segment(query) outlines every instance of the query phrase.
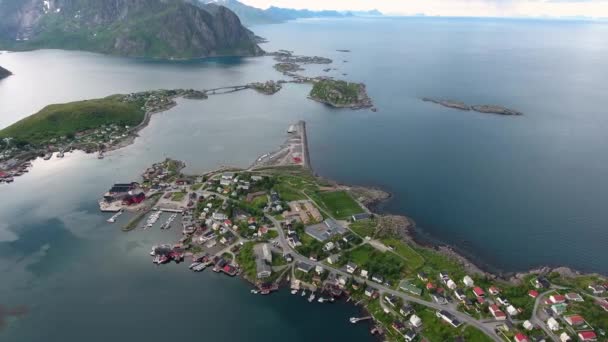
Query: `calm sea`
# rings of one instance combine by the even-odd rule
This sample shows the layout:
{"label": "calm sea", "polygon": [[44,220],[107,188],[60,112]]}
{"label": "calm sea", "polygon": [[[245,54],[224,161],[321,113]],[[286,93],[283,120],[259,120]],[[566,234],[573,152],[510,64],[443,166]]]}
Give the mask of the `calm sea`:
{"label": "calm sea", "polygon": [[[608,25],[573,22],[388,18],[384,19],[314,20],[254,27],[256,33],[269,39],[266,50],[282,48],[334,58],[333,70],[327,75],[365,82],[380,111],[333,110],[306,99],[307,85],[289,85],[272,97],[248,91],[202,101],[182,100],[176,108],[156,116],[133,145],[112,153],[103,161],[77,152],[62,160],[36,161],[33,170],[9,186],[0,186],[0,305],[27,305],[30,313],[23,319],[11,320],[0,336],[0,340],[17,341],[65,340],[70,341],[142,340],[163,341],[170,339],[242,340],[285,339],[296,341],[349,339],[370,340],[364,325],[354,327],[346,320],[358,310],[348,305],[313,305],[284,291],[266,298],[250,295],[244,282],[211,273],[193,274],[181,266],[154,267],[147,254],[151,245],[174,240],[176,232],[147,231],[124,234],[97,211],[96,200],[112,183],[135,179],[146,166],[168,156],[185,160],[191,172],[209,170],[221,165],[247,166],[258,155],[270,151],[283,141],[287,125],[302,118],[308,122],[312,161],[317,173],[342,182],[380,186],[395,195],[382,209],[393,213],[406,214],[416,220],[421,238],[451,244],[494,270],[517,271],[540,265],[566,265],[589,271],[608,272],[604,249],[608,242],[607,222],[608,118],[604,109],[608,68]],[[167,62],[109,57],[83,52],[47,51],[0,54],[0,64],[16,74],[0,83],[0,128],[8,125],[49,104],[135,91],[162,88],[207,88],[280,78],[270,58],[225,58],[187,62]],[[512,107],[525,113],[524,117],[505,117],[450,110],[419,101],[424,96],[452,98],[472,103],[489,103]],[[320,75],[324,66],[307,66],[307,74]]]}

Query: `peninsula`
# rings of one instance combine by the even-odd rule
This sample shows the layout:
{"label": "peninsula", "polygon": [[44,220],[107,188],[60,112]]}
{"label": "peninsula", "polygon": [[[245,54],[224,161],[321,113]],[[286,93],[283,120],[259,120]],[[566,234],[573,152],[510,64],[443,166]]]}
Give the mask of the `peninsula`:
{"label": "peninsula", "polygon": [[8,70],[0,66],[0,80],[9,76],[13,74]]}
{"label": "peninsula", "polygon": [[422,101],[434,103],[449,108],[461,110],[466,111],[476,111],[482,113],[517,116],[524,114],[521,112],[504,107],[495,105],[469,105],[463,102],[450,100],[438,99],[423,97]]}
{"label": "peninsula", "polygon": [[362,305],[367,313],[349,320],[353,323],[370,320],[373,324],[371,332],[391,341],[452,341],[459,338],[469,341],[522,341],[531,338],[554,340],[584,336],[603,336],[608,329],[608,279],[598,275],[583,275],[563,269],[542,269],[507,279],[483,272],[462,257],[445,249],[420,245],[412,237],[414,222],[406,217],[373,213],[368,206],[389,196],[381,190],[342,185],[314,176],[307,161],[306,130],[304,122],[288,127],[286,142],[278,151],[261,156],[248,169],[232,168],[191,175],[181,173],[185,163],[168,159],[145,170],[140,181],[113,185],[100,202],[101,210],[115,212],[107,221],[111,223],[121,220],[125,231],[141,229],[181,230],[182,238],[175,242],[175,234],[167,234],[168,241],[160,241],[150,252],[154,263],[159,265],[191,259],[190,270],[200,272],[207,268],[232,276],[240,275],[254,285],[253,294],[269,294],[280,289],[287,279],[295,300],[307,300],[313,305],[328,305],[341,299]]}

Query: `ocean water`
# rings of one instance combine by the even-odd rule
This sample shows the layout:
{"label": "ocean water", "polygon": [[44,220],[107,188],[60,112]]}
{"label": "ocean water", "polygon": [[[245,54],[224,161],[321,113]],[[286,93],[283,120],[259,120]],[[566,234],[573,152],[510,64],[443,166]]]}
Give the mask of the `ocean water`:
{"label": "ocean water", "polygon": [[[177,107],[156,115],[132,146],[110,153],[104,161],[76,152],[62,160],[36,161],[33,170],[0,191],[0,305],[27,305],[29,312],[24,318],[10,320],[0,337],[8,341],[140,339],[153,341],[198,337],[210,340],[260,340],[273,337],[305,342],[325,333],[323,340],[342,339],[369,340],[366,326],[351,326],[346,320],[358,310],[348,305],[323,306],[310,304],[284,292],[264,298],[250,295],[246,283],[211,273],[193,274],[180,266],[153,267],[147,254],[151,245],[173,240],[175,232],[154,231],[121,233],[119,224],[109,225],[96,207],[96,200],[112,183],[133,180],[150,164],[169,156],[187,161],[187,171],[198,172],[224,165],[245,166],[283,142],[288,124],[306,119],[314,171],[339,182],[379,186],[394,194],[381,210],[410,216],[418,223],[417,236],[429,241],[450,244],[488,268],[500,271],[518,271],[541,265],[566,265],[587,271],[608,272],[606,214],[608,157],[608,118],[604,109],[608,68],[608,26],[596,23],[457,19],[389,19],[311,20],[252,28],[270,41],[264,49],[291,49],[297,53],[330,57],[335,60],[328,75],[366,83],[379,112],[335,110],[306,99],[308,85],[289,85],[271,97],[248,91],[213,97],[204,101],[180,100]],[[0,64],[16,74],[0,83],[0,127],[5,127],[48,104],[158,88],[205,88],[284,78],[272,68],[272,58],[223,58],[185,62],[168,62],[103,56],[81,52],[45,51],[0,54]],[[523,117],[507,117],[452,110],[420,101],[423,96],[452,98],[472,103],[500,104],[525,112]],[[306,74],[321,75],[325,66],[306,66]]]}

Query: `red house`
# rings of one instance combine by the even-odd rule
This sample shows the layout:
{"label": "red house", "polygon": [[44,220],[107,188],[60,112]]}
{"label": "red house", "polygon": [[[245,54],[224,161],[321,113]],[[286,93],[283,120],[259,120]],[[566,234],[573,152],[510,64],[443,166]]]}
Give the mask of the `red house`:
{"label": "red house", "polygon": [[594,331],[583,331],[578,333],[578,336],[581,341],[597,341],[597,337]]}
{"label": "red house", "polygon": [[473,294],[474,293],[476,297],[484,297],[485,295],[485,294],[484,290],[479,287],[475,287],[473,290]]}

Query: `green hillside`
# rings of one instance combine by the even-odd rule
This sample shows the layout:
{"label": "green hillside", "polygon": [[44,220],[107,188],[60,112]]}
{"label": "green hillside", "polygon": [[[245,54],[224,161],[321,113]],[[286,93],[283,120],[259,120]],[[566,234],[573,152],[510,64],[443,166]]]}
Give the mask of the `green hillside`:
{"label": "green hillside", "polygon": [[0,131],[0,138],[11,137],[19,141],[36,145],[62,136],[71,137],[77,133],[107,125],[115,124],[121,126],[127,125],[134,126],[142,122],[144,118],[143,102],[139,101],[127,102],[122,95],[114,95],[101,99],[88,100],[61,104],[55,104],[47,106],[38,112]]}

